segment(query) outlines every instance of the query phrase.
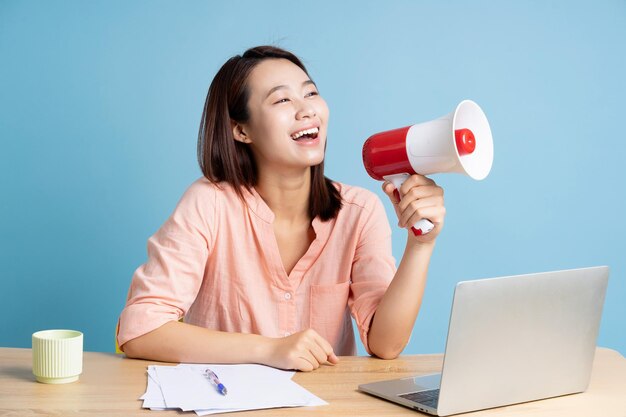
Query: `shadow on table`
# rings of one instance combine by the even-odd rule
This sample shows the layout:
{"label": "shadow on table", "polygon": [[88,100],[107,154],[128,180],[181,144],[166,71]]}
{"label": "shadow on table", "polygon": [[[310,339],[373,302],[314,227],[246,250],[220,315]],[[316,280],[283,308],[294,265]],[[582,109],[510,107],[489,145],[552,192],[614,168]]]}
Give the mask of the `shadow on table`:
{"label": "shadow on table", "polygon": [[5,366],[0,368],[0,375],[7,376],[17,379],[21,380],[32,381],[36,381],[35,377],[32,372],[32,368],[28,366]]}

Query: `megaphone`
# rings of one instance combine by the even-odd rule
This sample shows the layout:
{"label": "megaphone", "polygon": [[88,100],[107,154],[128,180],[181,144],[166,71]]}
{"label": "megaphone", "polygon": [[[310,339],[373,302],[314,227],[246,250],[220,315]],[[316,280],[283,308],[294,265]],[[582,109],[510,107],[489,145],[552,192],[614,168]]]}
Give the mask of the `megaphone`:
{"label": "megaphone", "polygon": [[[401,128],[374,134],[365,141],[362,153],[364,165],[369,175],[376,180],[389,180],[398,189],[410,175],[418,173],[424,175],[447,172],[464,174],[476,180],[482,180],[489,174],[493,161],[493,139],[487,118],[481,108],[472,100],[465,100],[458,104],[454,111],[438,119]],[[435,226],[427,219],[421,219],[413,227],[414,234],[421,235],[430,232]]]}

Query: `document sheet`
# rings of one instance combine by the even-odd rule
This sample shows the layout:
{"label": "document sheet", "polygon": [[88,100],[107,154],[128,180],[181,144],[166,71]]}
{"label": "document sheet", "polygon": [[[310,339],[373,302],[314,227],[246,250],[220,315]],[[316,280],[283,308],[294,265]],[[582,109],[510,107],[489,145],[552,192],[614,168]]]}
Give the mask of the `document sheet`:
{"label": "document sheet", "polygon": [[[149,408],[153,410],[178,409],[185,411],[195,411],[198,416],[237,411],[268,408],[327,405],[327,403],[291,380],[292,376],[296,373],[254,364],[220,365],[212,364],[180,364],[176,366],[162,366],[152,365],[148,367],[147,390],[140,398],[143,402],[143,408]],[[213,382],[205,375],[208,368],[218,376],[220,381],[227,389],[227,395],[221,394]]]}

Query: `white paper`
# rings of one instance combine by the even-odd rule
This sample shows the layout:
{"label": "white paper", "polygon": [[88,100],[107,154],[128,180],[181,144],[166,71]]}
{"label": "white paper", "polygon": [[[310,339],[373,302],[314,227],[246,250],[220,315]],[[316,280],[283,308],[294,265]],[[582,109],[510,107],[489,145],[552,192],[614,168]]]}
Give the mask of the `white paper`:
{"label": "white paper", "polygon": [[162,409],[160,410],[166,409],[166,407],[161,388],[156,377],[156,372],[153,366],[149,366],[147,372],[147,389],[145,393],[139,398],[145,401],[142,407],[147,408],[154,410]]}
{"label": "white paper", "polygon": [[[175,366],[149,366],[148,371],[148,381],[146,393],[140,398],[144,400],[143,407],[153,409],[180,409],[184,411],[194,410],[199,416],[220,413],[267,408],[326,405],[325,402],[291,380],[295,372],[285,371],[261,365],[243,365],[182,364]],[[227,395],[220,394],[216,387],[204,374],[207,368],[215,372],[228,391]]]}

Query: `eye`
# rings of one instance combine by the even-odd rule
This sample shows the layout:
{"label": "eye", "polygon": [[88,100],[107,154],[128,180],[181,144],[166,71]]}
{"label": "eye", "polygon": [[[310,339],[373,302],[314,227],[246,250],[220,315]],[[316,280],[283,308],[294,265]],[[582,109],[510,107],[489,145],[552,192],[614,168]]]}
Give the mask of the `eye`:
{"label": "eye", "polygon": [[290,101],[288,98],[282,98],[284,99],[280,99],[273,104],[277,104],[284,103]]}
{"label": "eye", "polygon": [[312,91],[308,93],[304,96],[307,97],[316,96],[320,94],[316,91]]}

